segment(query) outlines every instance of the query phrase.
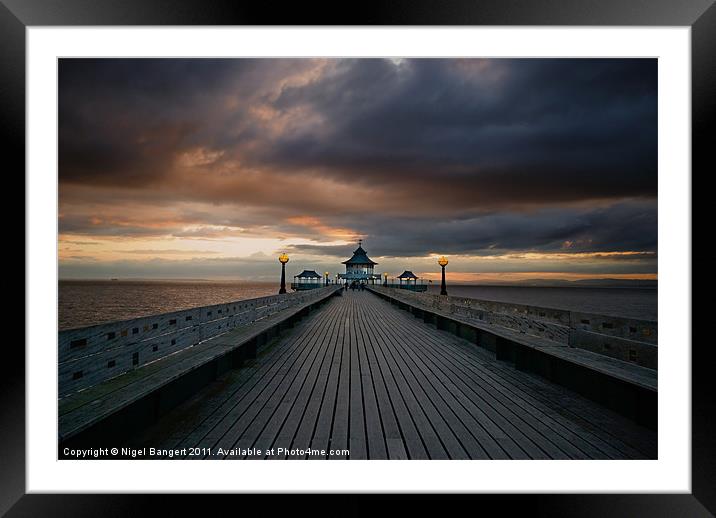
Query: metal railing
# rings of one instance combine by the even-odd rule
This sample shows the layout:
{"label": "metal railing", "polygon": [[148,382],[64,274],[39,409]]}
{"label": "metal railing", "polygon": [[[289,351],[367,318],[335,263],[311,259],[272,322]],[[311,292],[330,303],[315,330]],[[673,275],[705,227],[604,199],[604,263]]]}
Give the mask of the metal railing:
{"label": "metal railing", "polygon": [[319,289],[236,301],[79,328],[64,330],[58,333],[58,364],[59,396],[63,396],[96,384],[228,332],[240,326],[246,326],[289,308],[327,297],[339,288],[335,285]]}
{"label": "metal railing", "polygon": [[524,335],[542,338],[567,346],[583,349],[657,370],[658,322],[551,308],[424,293],[415,293],[408,290],[371,286],[371,289],[413,306],[449,314],[464,320],[486,325],[498,326]]}

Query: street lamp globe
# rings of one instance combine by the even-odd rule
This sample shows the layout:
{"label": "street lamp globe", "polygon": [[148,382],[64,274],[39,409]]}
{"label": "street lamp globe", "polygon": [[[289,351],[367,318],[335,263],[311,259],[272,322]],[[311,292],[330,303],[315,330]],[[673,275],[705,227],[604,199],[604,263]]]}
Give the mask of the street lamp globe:
{"label": "street lamp globe", "polygon": [[441,289],[440,294],[446,296],[447,294],[445,275],[445,267],[448,263],[448,259],[444,256],[441,256],[438,260],[438,264],[440,265],[442,270]]}
{"label": "street lamp globe", "polygon": [[279,257],[279,261],[282,265],[281,280],[279,294],[286,294],[285,281],[285,264],[289,261],[289,257],[286,253],[282,253]]}

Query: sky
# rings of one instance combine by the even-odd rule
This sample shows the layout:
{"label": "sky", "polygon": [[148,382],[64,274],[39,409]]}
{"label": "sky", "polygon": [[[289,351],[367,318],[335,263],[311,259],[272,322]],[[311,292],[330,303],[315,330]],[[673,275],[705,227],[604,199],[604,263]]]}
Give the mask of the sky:
{"label": "sky", "polygon": [[451,282],[513,282],[528,279],[657,279],[657,60],[648,59],[269,59],[61,59],[59,65],[59,275],[66,279],[146,278],[223,279],[273,281],[280,275],[279,253],[289,253],[288,277],[306,269],[341,273],[359,238],[380,272],[396,275],[407,269],[427,279],[439,279],[438,256],[448,256],[447,277]]}

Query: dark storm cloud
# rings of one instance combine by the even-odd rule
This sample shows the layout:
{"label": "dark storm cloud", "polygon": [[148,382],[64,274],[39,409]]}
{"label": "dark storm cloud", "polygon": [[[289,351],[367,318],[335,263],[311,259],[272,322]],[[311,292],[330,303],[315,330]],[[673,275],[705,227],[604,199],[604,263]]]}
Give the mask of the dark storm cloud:
{"label": "dark storm cloud", "polygon": [[[397,67],[384,59],[343,63],[329,79],[283,90],[275,103],[281,110],[304,104],[324,116],[330,129],[327,136],[319,132],[285,136],[260,158],[287,167],[317,168],[351,181],[397,185],[404,182],[450,191],[470,190],[480,201],[496,196],[502,201],[544,201],[622,196],[651,196],[656,194],[656,62],[652,60],[493,60],[489,61],[413,60]],[[478,69],[471,75],[470,66]]]}
{"label": "dark storm cloud", "polygon": [[[436,253],[495,255],[508,251],[581,252],[634,251],[656,253],[657,223],[657,61],[653,59],[506,59],[316,60],[294,59],[186,60],[127,59],[93,60],[61,59],[59,67],[59,163],[61,231],[70,234],[113,237],[130,236],[216,237],[244,232],[263,232],[268,236],[309,238],[318,244],[294,245],[293,251],[347,257],[354,248],[318,245],[338,239],[331,229],[347,229],[370,240],[370,253],[377,256],[414,256]],[[132,202],[143,217],[122,222],[123,208]],[[163,221],[151,211],[183,206]]]}
{"label": "dark storm cloud", "polygon": [[[657,252],[657,208],[654,202],[620,204],[596,209],[584,210],[545,209],[534,213],[495,213],[460,219],[435,219],[417,218],[385,219],[369,216],[362,223],[366,240],[370,245],[371,255],[387,257],[420,256],[430,253],[496,255],[515,250],[525,251],[579,253],[589,252],[634,251]],[[312,245],[294,245],[293,250],[314,254],[349,257],[354,246],[326,246]]]}
{"label": "dark storm cloud", "polygon": [[[60,179],[148,184],[166,175],[177,152],[193,146],[231,151],[227,157],[239,154],[243,163],[259,167],[272,166],[286,172],[311,169],[345,182],[373,183],[387,187],[411,183],[417,192],[428,187],[450,195],[468,190],[476,194],[474,202],[544,202],[603,197],[652,196],[656,194],[656,60],[444,60],[408,60],[397,66],[388,60],[348,60],[328,63],[323,74],[306,82],[270,90],[279,77],[309,67],[308,60],[62,60],[60,68]],[[279,115],[304,108],[323,122],[273,136],[247,114],[258,102],[272,108]],[[230,111],[221,107],[233,94],[239,97]]]}

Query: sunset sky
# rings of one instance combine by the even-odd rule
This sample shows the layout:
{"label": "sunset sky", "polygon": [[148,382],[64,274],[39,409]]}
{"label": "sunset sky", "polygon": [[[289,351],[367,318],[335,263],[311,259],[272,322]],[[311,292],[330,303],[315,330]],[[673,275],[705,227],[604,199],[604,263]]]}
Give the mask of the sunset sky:
{"label": "sunset sky", "polygon": [[287,251],[289,277],[305,269],[340,273],[360,237],[377,270],[395,275],[407,269],[427,278],[439,278],[438,255],[449,256],[448,280],[464,282],[607,278],[657,279],[657,61],[653,59],[231,59],[61,59],[59,69],[59,278],[178,278],[276,280],[281,270],[276,256]]}

